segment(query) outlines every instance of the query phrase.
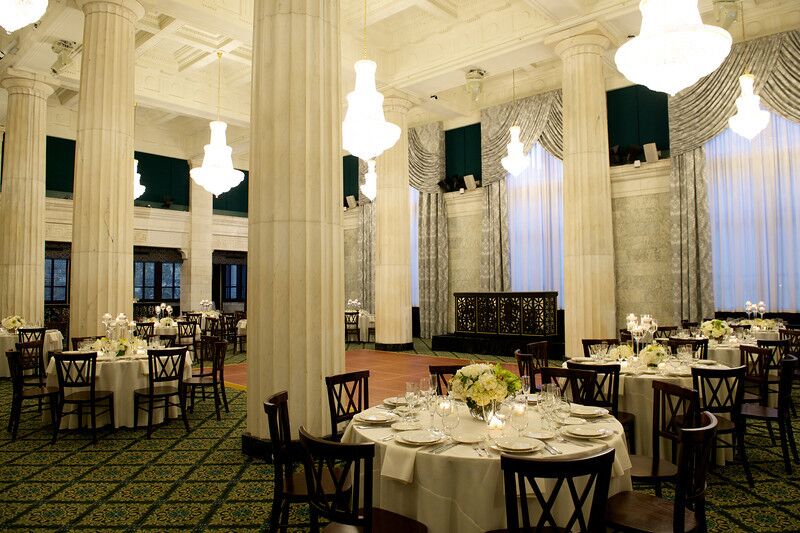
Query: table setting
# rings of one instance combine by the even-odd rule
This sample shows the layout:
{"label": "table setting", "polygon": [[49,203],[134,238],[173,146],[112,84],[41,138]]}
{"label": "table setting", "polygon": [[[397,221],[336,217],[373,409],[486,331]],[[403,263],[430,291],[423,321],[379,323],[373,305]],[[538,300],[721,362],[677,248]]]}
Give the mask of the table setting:
{"label": "table setting", "polygon": [[610,494],[630,489],[630,463],[621,425],[605,409],[574,404],[563,398],[555,385],[546,385],[541,393],[531,394],[529,383],[497,365],[475,364],[464,367],[454,377],[447,395],[436,396],[436,376],[407,383],[405,396],[387,398],[384,403],[357,414],[343,435],[343,442],[372,442],[376,444],[374,479],[376,505],[414,518],[428,525],[430,531],[474,532],[504,527],[504,491],[499,458],[502,453],[547,460],[588,456],[612,447],[616,450]]}
{"label": "table setting", "polygon": [[[32,328],[43,327],[39,324],[35,323],[29,323],[22,317],[18,315],[11,315],[0,320],[0,377],[10,377],[10,373],[5,355],[6,351],[14,351],[16,342],[19,342],[18,329],[27,327]],[[53,329],[47,329],[44,338],[43,356],[45,366],[49,360],[49,353],[63,350],[63,335],[59,330]]]}

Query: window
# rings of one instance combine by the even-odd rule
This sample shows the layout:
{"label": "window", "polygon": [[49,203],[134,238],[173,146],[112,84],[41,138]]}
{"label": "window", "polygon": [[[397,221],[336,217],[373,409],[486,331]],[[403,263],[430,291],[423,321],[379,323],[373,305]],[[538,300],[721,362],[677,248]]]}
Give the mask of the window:
{"label": "window", "polygon": [[69,280],[69,259],[63,259],[45,258],[45,303],[67,303],[68,288]]}
{"label": "window", "polygon": [[246,272],[247,268],[246,265],[229,264],[224,266],[224,301],[246,301],[246,280],[247,276]]}
{"label": "window", "polygon": [[169,301],[180,300],[181,263],[177,262],[134,261],[134,298],[144,301],[160,301],[165,300]]}

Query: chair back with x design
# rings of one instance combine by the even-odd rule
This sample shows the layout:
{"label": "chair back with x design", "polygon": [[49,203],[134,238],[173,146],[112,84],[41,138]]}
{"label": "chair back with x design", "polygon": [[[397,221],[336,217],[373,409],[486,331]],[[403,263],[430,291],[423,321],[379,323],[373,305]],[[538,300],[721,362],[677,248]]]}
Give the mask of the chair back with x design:
{"label": "chair back with x design", "polygon": [[749,345],[740,345],[740,365],[744,366],[746,370],[745,379],[745,384],[753,387],[757,392],[761,405],[767,406],[769,390],[769,370],[775,367],[773,359],[774,353],[770,348],[765,348]]}
{"label": "chair back with x design", "polygon": [[14,350],[8,350],[5,354],[7,360],[12,387],[14,395],[21,395],[24,387],[24,373],[21,361],[21,352]]}
{"label": "chair back with x design", "polygon": [[158,349],[147,349],[148,356],[149,380],[151,388],[157,383],[177,382],[178,390],[182,389],[183,384],[185,359],[187,350],[186,346],[181,347]]}
{"label": "chair back with x design", "polygon": [[313,524],[318,516],[335,523],[359,527],[361,531],[368,533],[372,532],[373,492],[373,463],[375,451],[375,443],[361,444],[346,444],[320,439],[310,434],[304,427],[300,427],[299,432],[300,441],[306,451],[305,464],[305,471]]}
{"label": "chair back with x design", "polygon": [[358,329],[358,321],[359,315],[358,311],[345,311],[345,325],[347,329]]}
{"label": "chair back with x design", "polygon": [[698,413],[699,397],[697,391],[677,384],[658,380],[652,382],[653,396],[652,457],[655,471],[661,457],[660,449],[662,437],[672,442],[673,462],[677,456],[677,446],[680,441],[680,428],[698,427]]}
{"label": "chair back with x design", "polygon": [[582,339],[583,353],[584,357],[590,357],[591,354],[590,349],[591,346],[606,344],[609,349],[620,344],[619,340],[614,338],[614,339],[593,338],[591,339]]}
{"label": "chair back with x design", "polygon": [[186,313],[185,315],[186,321],[190,323],[194,323],[196,325],[196,329],[201,327],[201,323],[202,313]]}
{"label": "chair back with x design", "polygon": [[272,459],[276,486],[276,490],[282,491],[284,486],[290,482],[293,470],[294,457],[292,451],[292,437],[289,419],[288,400],[288,391],[281,391],[269,397],[264,404],[264,410],[267,417],[270,440],[272,448]]}
{"label": "chair back with x design", "polygon": [[746,373],[746,366],[722,369],[710,368],[701,368],[696,366],[691,368],[693,387],[699,394],[699,409],[716,414],[727,414],[731,416],[735,424],[738,419],[744,395],[744,381]]}
{"label": "chair back with x design", "polygon": [[182,342],[187,340],[194,343],[196,331],[196,324],[189,322],[182,322],[177,322],[178,332],[178,342]]}
{"label": "chair back with x design", "polygon": [[155,324],[151,322],[137,322],[135,328],[135,334],[139,337],[150,339],[154,334]]}
{"label": "chair back with x design", "polygon": [[37,341],[44,341],[46,330],[46,328],[20,328],[17,330],[18,338],[18,342],[22,343],[26,342]]}
{"label": "chair back with x design", "polygon": [[208,335],[220,338],[224,337],[224,323],[218,318],[209,316],[205,318],[205,331]]}
{"label": "chair back with x design", "polygon": [[593,370],[589,370],[569,368],[546,367],[541,370],[542,380],[542,385],[549,384],[556,384],[564,397],[568,398],[573,402],[591,406],[594,400],[597,377],[597,373]]}
{"label": "chair back with x design", "polygon": [[675,487],[675,500],[673,512],[673,531],[685,531],[685,518],[687,508],[693,511],[697,526],[696,531],[706,531],[705,500],[706,480],[710,466],[713,462],[717,425],[717,419],[711,412],[702,412],[699,416],[699,426],[692,428],[684,428],[680,430],[680,446],[677,481]]}
{"label": "chair back with x design", "polygon": [[436,377],[436,395],[447,395],[449,390],[449,384],[456,372],[461,369],[464,365],[429,365],[429,374]]}
{"label": "chair back with x design", "polygon": [[789,344],[787,340],[757,340],[757,346],[763,348],[768,348],[773,352],[772,361],[773,369],[778,368],[783,356],[788,353]]}
{"label": "chair back with x design", "polygon": [[567,363],[569,369],[588,370],[596,372],[596,379],[593,398],[588,405],[591,405],[608,409],[614,417],[618,416],[620,364],[615,364],[593,365],[589,366],[578,361],[568,360]]}
{"label": "chair back with x design", "polygon": [[20,361],[24,372],[32,374],[26,376],[26,380],[31,377],[36,377],[39,381],[43,383],[45,378],[45,372],[43,355],[44,349],[44,342],[41,340],[33,341],[19,342],[15,343],[15,348],[21,355]]}
{"label": "chair back with x design", "polygon": [[667,339],[671,337],[677,330],[677,326],[663,326],[659,325],[657,330],[653,335],[654,338],[662,338]]}
{"label": "chair back with x design", "polygon": [[199,363],[199,372],[194,375],[201,376],[211,375],[213,368],[214,354],[215,343],[219,340],[217,337],[210,335],[201,335],[199,346],[194,363]]}
{"label": "chair back with x design", "polygon": [[682,345],[691,345],[694,353],[699,353],[699,358],[704,360],[708,358],[708,339],[680,338],[668,338],[668,344],[673,354],[677,353],[678,347]]}
{"label": "chair back with x design", "polygon": [[800,358],[800,329],[782,329],[779,331],[780,335],[780,339],[787,341],[788,347],[787,345],[786,353],[790,353]]}
{"label": "chair back with x design", "polygon": [[369,406],[368,386],[369,370],[364,370],[329,376],[325,378],[328,398],[333,438],[340,438],[339,424],[350,420]]}
{"label": "chair back with x design", "polygon": [[792,389],[795,371],[798,367],[798,357],[788,354],[786,354],[779,364],[780,369],[779,373],[778,398],[778,410],[781,415],[788,416],[792,405]]}
{"label": "chair back with x design", "polygon": [[[604,522],[605,511],[615,450],[612,448],[586,458],[561,460],[542,460],[535,458],[523,458],[502,454],[500,463],[504,478],[507,526],[509,531],[540,531],[545,530],[590,532],[605,531]],[[566,510],[572,511],[566,524],[556,521],[554,510],[556,502],[565,498],[570,498],[571,505]],[[529,492],[533,492],[541,510],[539,520],[534,524],[527,503],[530,497]],[[586,504],[590,501],[587,515]],[[545,481],[540,486],[539,480]]]}
{"label": "chair back with x design", "polygon": [[60,394],[63,398],[65,388],[78,389],[89,389],[90,397],[94,397],[96,377],[96,368],[97,352],[73,352],[68,351],[54,354],[55,363],[59,385]]}

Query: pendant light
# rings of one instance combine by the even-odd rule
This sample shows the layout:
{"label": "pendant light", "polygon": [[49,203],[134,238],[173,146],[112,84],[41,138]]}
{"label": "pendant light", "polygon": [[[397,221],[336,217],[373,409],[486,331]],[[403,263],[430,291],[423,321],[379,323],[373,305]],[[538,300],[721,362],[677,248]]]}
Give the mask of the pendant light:
{"label": "pendant light", "polygon": [[365,0],[364,5],[363,37],[364,41],[364,58],[356,62],[354,66],[356,75],[354,90],[347,95],[348,107],[342,126],[342,138],[343,148],[353,155],[365,161],[374,159],[396,144],[400,136],[400,128],[396,125],[386,121],[383,109],[383,95],[377,91],[375,77],[377,66],[375,62],[367,59],[367,27],[366,23],[367,9]]}
{"label": "pendant light", "polygon": [[38,21],[46,12],[48,5],[48,0],[0,0],[0,24],[8,34],[10,34],[21,28]]}
{"label": "pendant light", "polygon": [[618,49],[615,56],[616,65],[620,73],[633,83],[645,85],[652,90],[664,92],[674,96],[677,92],[694,84],[701,78],[716,70],[729,54],[732,42],[731,35],[721,27],[703,24],[697,5],[697,0],[640,0],[639,9],[643,17],[639,35],[629,40]]}
{"label": "pendant light", "polygon": [[[768,112],[760,108],[760,97],[754,94],[754,75],[746,73],[739,77],[739,82],[741,90],[741,94],[736,100],[737,113],[729,119],[729,126],[734,132],[747,139],[751,140],[767,127],[770,117]],[[741,9],[742,43],[746,42],[743,3]]]}
{"label": "pendant light", "polygon": [[227,145],[226,134],[227,124],[220,120],[221,68],[222,52],[218,52],[218,83],[217,120],[210,122],[209,126],[211,131],[210,143],[204,146],[204,157],[201,167],[190,169],[190,176],[194,181],[216,197],[239,185],[244,180],[244,173],[233,168],[232,155],[232,148]]}
{"label": "pendant light", "polygon": [[[523,170],[528,167],[529,161],[524,152],[524,148],[520,138],[520,128],[514,124],[510,129],[510,141],[507,145],[507,156],[502,158],[501,163],[504,169],[514,177],[518,176]],[[512,92],[513,96],[512,105],[516,105],[515,80],[515,70],[512,68]],[[516,108],[512,112],[516,113]]]}
{"label": "pendant light", "polygon": [[365,181],[360,187],[361,192],[371,201],[375,201],[377,190],[377,186],[376,161],[371,159],[367,162],[368,166],[368,170],[365,174]]}

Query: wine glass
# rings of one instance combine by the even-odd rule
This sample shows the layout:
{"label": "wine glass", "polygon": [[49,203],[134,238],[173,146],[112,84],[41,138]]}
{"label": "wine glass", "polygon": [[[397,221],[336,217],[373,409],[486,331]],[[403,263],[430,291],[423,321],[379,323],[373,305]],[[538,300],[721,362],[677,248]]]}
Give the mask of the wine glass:
{"label": "wine glass", "polygon": [[526,402],[531,390],[531,383],[530,378],[527,374],[520,377],[521,381],[521,388],[526,400]]}
{"label": "wine glass", "polygon": [[440,399],[437,403],[437,413],[441,418],[443,431],[446,436],[450,437],[453,429],[457,427],[460,421],[460,419],[457,413],[456,404],[452,401],[445,397],[440,397]]}
{"label": "wine glass", "polygon": [[511,407],[511,413],[510,422],[512,427],[517,430],[519,436],[521,436],[523,431],[528,427],[529,420],[527,414],[527,401],[514,401]]}

